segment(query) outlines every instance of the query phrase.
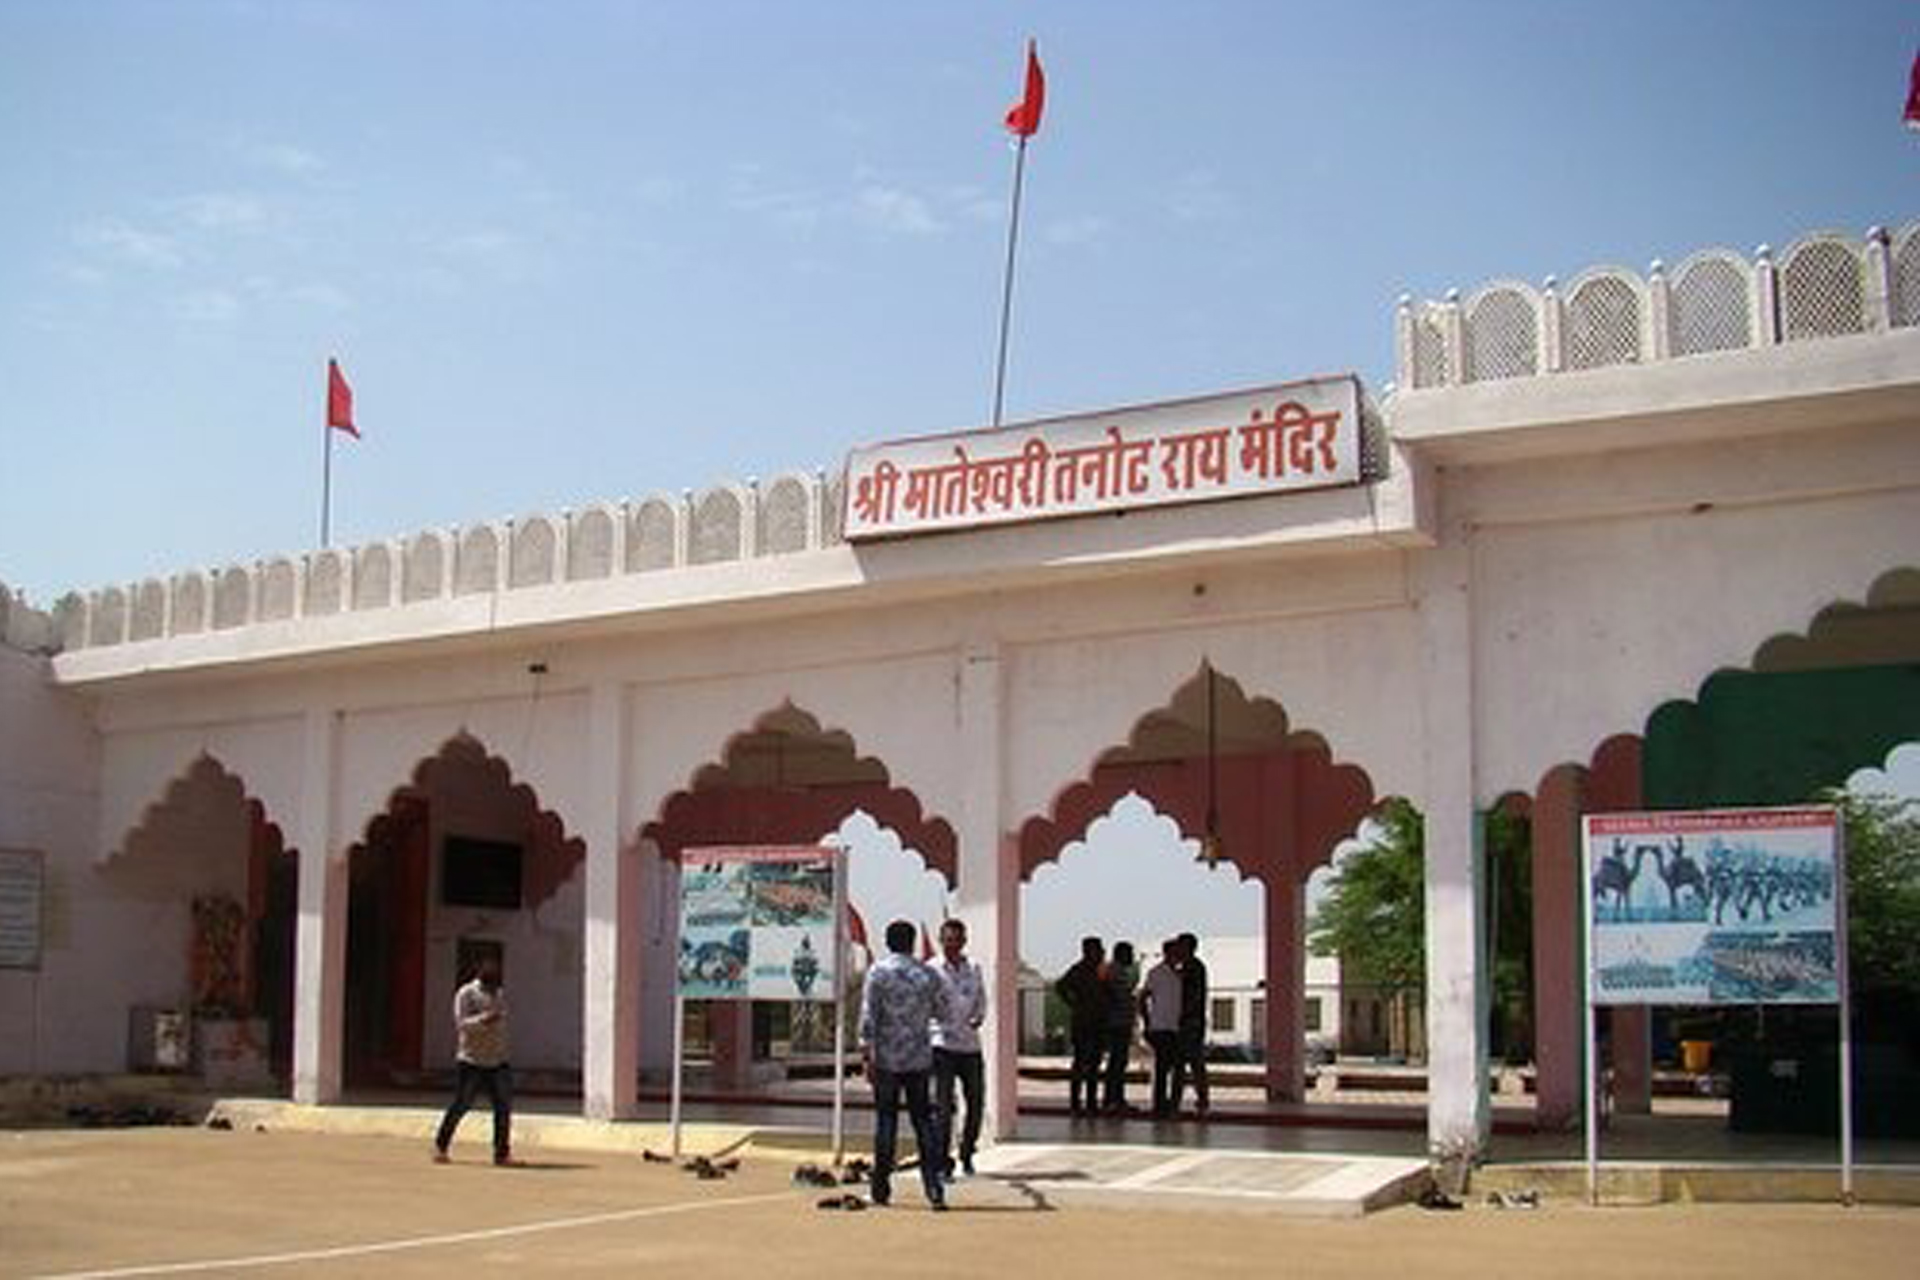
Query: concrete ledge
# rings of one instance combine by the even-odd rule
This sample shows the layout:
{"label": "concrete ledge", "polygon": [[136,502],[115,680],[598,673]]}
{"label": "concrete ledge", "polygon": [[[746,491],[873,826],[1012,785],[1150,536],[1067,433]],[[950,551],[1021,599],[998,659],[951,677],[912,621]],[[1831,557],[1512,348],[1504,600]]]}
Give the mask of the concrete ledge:
{"label": "concrete ledge", "polygon": [[[1842,1198],[1838,1165],[1603,1162],[1598,1169],[1601,1204],[1634,1205],[1673,1203],[1837,1203]],[[1584,1201],[1587,1195],[1586,1166],[1582,1161],[1538,1164],[1493,1164],[1472,1171],[1468,1194],[1478,1198],[1497,1192],[1535,1191],[1555,1201]],[[1920,1166],[1856,1165],[1853,1178],[1856,1201],[1863,1203],[1920,1206]]]}

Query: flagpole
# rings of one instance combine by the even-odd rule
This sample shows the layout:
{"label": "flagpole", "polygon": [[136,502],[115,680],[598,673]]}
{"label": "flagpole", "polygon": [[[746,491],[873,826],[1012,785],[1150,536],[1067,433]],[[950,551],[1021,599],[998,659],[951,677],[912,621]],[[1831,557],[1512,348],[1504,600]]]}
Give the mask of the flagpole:
{"label": "flagpole", "polygon": [[996,429],[1001,425],[1016,255],[1023,183],[1024,163],[1027,146],[1027,135],[1023,133],[1018,140],[1003,285],[1003,300],[1001,312],[994,396],[991,425]]}
{"label": "flagpole", "polygon": [[323,434],[325,439],[323,450],[323,489],[320,524],[320,547],[325,550],[330,544],[330,483],[332,438],[334,433],[334,427],[323,419]]}

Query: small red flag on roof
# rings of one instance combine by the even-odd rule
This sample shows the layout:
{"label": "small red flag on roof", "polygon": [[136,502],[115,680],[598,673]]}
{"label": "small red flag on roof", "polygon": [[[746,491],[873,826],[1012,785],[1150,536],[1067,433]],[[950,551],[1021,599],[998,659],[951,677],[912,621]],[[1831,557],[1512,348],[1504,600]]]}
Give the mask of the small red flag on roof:
{"label": "small red flag on roof", "polygon": [[1909,129],[1920,130],[1920,52],[1917,52],[1910,73],[1910,83],[1904,111],[1904,122]]}
{"label": "small red flag on roof", "polygon": [[1036,42],[1029,40],[1025,87],[1022,99],[1006,112],[1005,127],[1015,135],[1023,139],[1033,136],[1040,127],[1045,101],[1045,78],[1037,53]]}
{"label": "small red flag on roof", "polygon": [[358,439],[359,434],[353,420],[353,398],[351,389],[335,360],[330,359],[328,365],[327,424],[329,428],[343,431]]}

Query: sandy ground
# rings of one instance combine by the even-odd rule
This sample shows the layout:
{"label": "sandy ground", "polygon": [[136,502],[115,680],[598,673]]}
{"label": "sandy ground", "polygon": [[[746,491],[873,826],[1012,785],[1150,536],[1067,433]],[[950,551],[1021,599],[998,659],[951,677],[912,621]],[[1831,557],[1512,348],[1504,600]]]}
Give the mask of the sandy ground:
{"label": "sandy ground", "polygon": [[1356,1220],[1320,1221],[1242,1211],[1106,1209],[1050,1203],[1045,1188],[978,1179],[955,1187],[953,1213],[929,1214],[910,1178],[897,1184],[895,1208],[854,1213],[817,1210],[819,1192],[791,1188],[792,1160],[747,1154],[740,1169],[722,1181],[699,1181],[678,1168],[605,1153],[538,1153],[526,1169],[493,1169],[482,1146],[462,1143],[451,1166],[432,1166],[424,1143],[385,1138],[190,1129],[0,1132],[0,1276],[100,1275],[531,1276],[981,1276],[1250,1275],[1474,1277],[1681,1277],[1887,1277],[1910,1273],[1920,1249],[1920,1209],[1778,1205],[1590,1209],[1552,1203],[1534,1212],[1474,1206],[1453,1214],[1402,1208]]}

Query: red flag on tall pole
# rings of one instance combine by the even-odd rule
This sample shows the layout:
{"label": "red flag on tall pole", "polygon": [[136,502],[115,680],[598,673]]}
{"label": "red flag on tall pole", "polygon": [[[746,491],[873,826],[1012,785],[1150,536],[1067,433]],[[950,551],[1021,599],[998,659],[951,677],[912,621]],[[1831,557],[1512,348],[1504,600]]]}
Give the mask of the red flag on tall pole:
{"label": "red flag on tall pole", "polygon": [[1045,102],[1045,78],[1037,53],[1036,42],[1030,40],[1029,45],[1024,93],[1022,99],[1008,110],[1005,119],[1006,128],[1015,135],[1023,139],[1033,136],[1039,130]]}
{"label": "red flag on tall pole", "polygon": [[1001,426],[1006,376],[1008,342],[1025,159],[1028,141],[1040,128],[1045,99],[1045,79],[1037,53],[1037,42],[1030,39],[1027,55],[1026,79],[1023,96],[1005,115],[1005,127],[1018,139],[1010,216],[992,410],[992,426]]}
{"label": "red flag on tall pole", "polygon": [[344,431],[357,439],[359,434],[353,420],[353,398],[351,389],[339,368],[336,360],[330,359],[328,365],[327,414],[326,420],[328,428]]}
{"label": "red flag on tall pole", "polygon": [[1909,129],[1920,130],[1920,53],[1916,53],[1915,59],[1910,72],[1910,83],[1904,111],[1904,123]]}

